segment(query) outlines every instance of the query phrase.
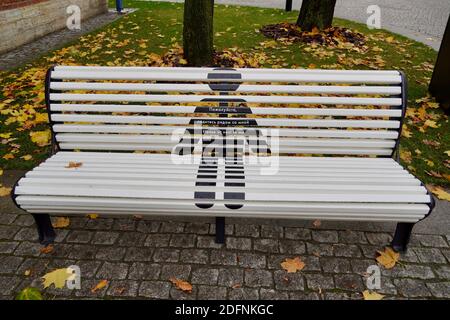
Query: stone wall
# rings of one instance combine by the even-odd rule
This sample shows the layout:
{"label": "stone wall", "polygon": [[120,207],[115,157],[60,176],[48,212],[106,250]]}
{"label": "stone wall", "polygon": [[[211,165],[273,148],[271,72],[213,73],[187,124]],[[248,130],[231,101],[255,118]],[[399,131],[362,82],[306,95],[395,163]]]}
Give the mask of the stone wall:
{"label": "stone wall", "polygon": [[69,16],[66,12],[67,7],[71,5],[78,5],[81,10],[81,21],[99,14],[108,11],[107,0],[1,0],[0,7],[0,53],[8,51],[42,36],[66,27],[66,21]]}

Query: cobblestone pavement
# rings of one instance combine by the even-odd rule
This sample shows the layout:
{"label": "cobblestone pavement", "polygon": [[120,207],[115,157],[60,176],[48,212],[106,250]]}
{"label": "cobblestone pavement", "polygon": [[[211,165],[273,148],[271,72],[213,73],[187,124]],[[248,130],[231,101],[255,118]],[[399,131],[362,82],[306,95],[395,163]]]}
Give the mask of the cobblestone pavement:
{"label": "cobblestone pavement", "polygon": [[0,71],[13,69],[22,65],[44,54],[49,51],[56,49],[65,45],[66,43],[76,39],[82,35],[108,24],[121,16],[113,12],[109,12],[89,19],[81,23],[81,30],[77,31],[76,30],[72,31],[66,28],[59,31],[54,32],[34,41],[23,45],[6,53],[0,54]]}
{"label": "cobblestone pavement", "polygon": [[[395,32],[424,43],[438,51],[450,12],[450,2],[447,0],[391,0],[337,0],[335,15],[338,17],[360,22],[366,23],[368,17],[367,8],[370,5],[378,5],[381,9],[381,20],[382,28]],[[286,0],[216,0],[215,3],[220,4],[234,4],[276,8],[284,8]],[[301,5],[302,0],[293,0],[293,10],[299,10]],[[183,2],[183,0],[165,0],[175,2]]]}
{"label": "cobblestone pavement", "polygon": [[[365,288],[365,273],[368,266],[375,264],[375,252],[390,242],[390,233],[329,230],[250,224],[227,225],[226,245],[219,245],[214,242],[214,225],[206,222],[193,222],[100,218],[93,220],[82,217],[73,217],[68,229],[58,229],[58,237],[53,252],[47,254],[41,253],[32,217],[27,214],[1,213],[0,218],[0,298],[12,299],[18,291],[27,286],[42,286],[41,276],[50,271],[75,264],[81,268],[81,290],[57,289],[53,288],[44,291],[47,299],[86,298],[223,299],[361,299],[361,293]],[[450,298],[450,235],[413,235],[409,251],[392,270],[382,270],[381,292],[388,299],[423,298]],[[295,273],[287,273],[279,266],[283,260],[299,256],[307,264],[303,271]],[[191,294],[180,292],[168,280],[172,277],[188,280],[194,287]],[[93,293],[92,288],[103,278],[109,281],[106,287]]]}

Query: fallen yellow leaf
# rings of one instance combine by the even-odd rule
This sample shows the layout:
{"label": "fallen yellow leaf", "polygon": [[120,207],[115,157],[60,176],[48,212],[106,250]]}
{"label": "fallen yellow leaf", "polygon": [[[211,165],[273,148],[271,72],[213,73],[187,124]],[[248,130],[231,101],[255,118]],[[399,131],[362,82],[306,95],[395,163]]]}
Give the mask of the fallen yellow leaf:
{"label": "fallen yellow leaf", "polygon": [[88,214],[87,216],[88,218],[93,220],[98,218],[100,216],[98,214],[92,213],[93,214]]}
{"label": "fallen yellow leaf", "polygon": [[25,159],[23,160],[28,161],[32,159],[33,158],[32,155],[28,155],[30,154],[26,155],[25,155],[20,158]]}
{"label": "fallen yellow leaf", "polygon": [[172,277],[172,278],[169,279],[179,290],[190,293],[192,292],[192,286],[189,282]]}
{"label": "fallen yellow leaf", "polygon": [[440,199],[443,200],[450,201],[450,194],[440,187],[431,185],[427,185],[427,188],[435,195]]}
{"label": "fallen yellow leaf", "polygon": [[52,252],[54,248],[53,245],[50,244],[45,247],[40,249],[40,252],[43,254],[47,254]]}
{"label": "fallen yellow leaf", "polygon": [[284,262],[281,263],[281,267],[289,273],[297,273],[295,272],[300,271],[305,267],[305,263],[302,261],[301,261],[300,257],[295,257],[294,259],[286,258]]}
{"label": "fallen yellow leaf", "polygon": [[12,188],[0,186],[0,197],[7,196],[9,195],[12,189]]}
{"label": "fallen yellow leaf", "polygon": [[94,293],[100,290],[105,287],[108,283],[108,280],[102,280],[98,282],[95,287],[91,289],[91,292]]}
{"label": "fallen yellow leaf", "polygon": [[43,130],[45,131],[40,131],[30,132],[29,134],[31,138],[32,142],[36,143],[39,146],[45,146],[50,144],[50,139],[51,135],[50,130]]}
{"label": "fallen yellow leaf", "polygon": [[66,168],[77,168],[82,166],[82,162],[69,162],[67,166],[64,167]]}
{"label": "fallen yellow leaf", "polygon": [[379,255],[376,259],[378,263],[379,263],[384,267],[387,269],[391,269],[394,267],[398,260],[400,255],[391,248],[390,247],[386,247],[384,251],[377,251]]}
{"label": "fallen yellow leaf", "polygon": [[52,224],[54,228],[63,228],[69,226],[70,222],[70,219],[66,217],[57,217],[55,221]]}
{"label": "fallen yellow leaf", "polygon": [[62,269],[57,269],[53,271],[46,274],[42,277],[44,281],[43,286],[44,284],[44,288],[46,288],[53,284],[54,284],[55,288],[62,288],[64,287],[66,282],[69,278],[73,276],[73,275],[72,271],[67,268],[60,268]]}
{"label": "fallen yellow leaf", "polygon": [[362,294],[363,294],[364,300],[382,300],[384,297],[384,295],[382,295],[376,292],[370,292],[369,290],[365,290]]}

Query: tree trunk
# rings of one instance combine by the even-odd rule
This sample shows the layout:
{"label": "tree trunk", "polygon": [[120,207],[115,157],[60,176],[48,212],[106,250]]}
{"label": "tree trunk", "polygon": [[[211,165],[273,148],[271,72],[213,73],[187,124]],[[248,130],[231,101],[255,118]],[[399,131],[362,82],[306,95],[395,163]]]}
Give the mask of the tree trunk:
{"label": "tree trunk", "polygon": [[304,31],[311,31],[315,27],[321,30],[331,27],[335,8],[336,0],[303,0],[299,16],[296,24]]}
{"label": "tree trunk", "polygon": [[190,66],[205,66],[212,65],[213,59],[213,16],[214,0],[185,0],[184,9],[184,19],[183,38],[184,56]]}

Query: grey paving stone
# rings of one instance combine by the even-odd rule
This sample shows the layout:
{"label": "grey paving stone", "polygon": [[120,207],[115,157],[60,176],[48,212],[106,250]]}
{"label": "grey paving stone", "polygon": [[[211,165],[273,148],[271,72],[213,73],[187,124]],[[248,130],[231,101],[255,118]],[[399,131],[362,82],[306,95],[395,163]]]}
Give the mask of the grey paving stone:
{"label": "grey paving stone", "polygon": [[261,228],[261,237],[266,238],[283,238],[284,232],[284,231],[282,226],[268,225],[262,225]]}
{"label": "grey paving stone", "polygon": [[285,238],[287,239],[300,240],[310,240],[311,238],[311,231],[308,229],[302,228],[286,227],[285,230]]}
{"label": "grey paving stone", "polygon": [[144,263],[136,262],[131,265],[129,272],[128,278],[134,280],[156,280],[159,278],[161,271],[161,265],[157,264]]}
{"label": "grey paving stone", "polygon": [[106,295],[114,297],[136,297],[138,292],[139,284],[139,282],[131,280],[120,280],[118,281],[111,281],[111,282],[107,291]]}
{"label": "grey paving stone", "polygon": [[185,292],[173,286],[170,289],[170,294],[169,292],[170,298],[177,300],[193,300],[197,299],[197,295],[198,289],[197,287],[193,287],[192,290],[192,292]]}
{"label": "grey paving stone", "polygon": [[210,224],[208,223],[186,223],[185,230],[183,230],[187,233],[192,233],[197,235],[202,234],[202,235],[207,234],[209,234]]}
{"label": "grey paving stone", "polygon": [[169,244],[170,236],[172,235],[168,234],[149,234],[146,239],[144,245],[144,246],[153,247],[167,247]]}
{"label": "grey paving stone", "polygon": [[287,273],[286,271],[282,270],[278,270],[274,272],[275,289],[280,290],[304,290],[305,284],[304,280],[303,275],[301,272],[291,273]]}
{"label": "grey paving stone", "polygon": [[100,267],[102,263],[101,261],[88,261],[84,260],[82,261],[76,261],[75,265],[79,266],[81,274],[82,280],[83,281],[88,278],[93,278]]}
{"label": "grey paving stone", "polygon": [[420,262],[425,263],[446,263],[446,259],[445,258],[441,253],[439,249],[435,248],[415,248],[414,251],[418,258]]}
{"label": "grey paving stone", "polygon": [[246,250],[251,250],[252,246],[251,239],[249,238],[241,238],[231,237],[227,237],[226,240],[226,245],[227,249]]}
{"label": "grey paving stone", "polygon": [[18,231],[20,228],[16,226],[8,226],[0,225],[0,240],[12,240],[14,236]]}
{"label": "grey paving stone", "polygon": [[138,295],[142,297],[157,299],[168,299],[171,286],[172,285],[168,282],[158,281],[143,281],[140,285]]}
{"label": "grey paving stone", "polygon": [[185,223],[183,222],[168,221],[164,221],[161,225],[161,229],[160,229],[162,233],[181,233],[184,231]]}
{"label": "grey paving stone", "polygon": [[260,299],[263,300],[286,300],[290,297],[289,296],[287,292],[280,291],[277,291],[273,289],[261,288],[259,291]]}
{"label": "grey paving stone", "polygon": [[444,279],[450,280],[450,265],[443,265],[435,268],[435,271],[439,278]]}
{"label": "grey paving stone", "polygon": [[169,264],[162,266],[161,275],[161,277],[160,275],[161,280],[168,280],[171,278],[175,278],[183,280],[187,280],[189,277],[192,269],[190,265]]}
{"label": "grey paving stone", "polygon": [[225,265],[232,266],[237,265],[237,254],[234,252],[219,250],[212,250],[210,255],[211,257],[211,264],[216,265]]}
{"label": "grey paving stone", "polygon": [[129,266],[125,263],[113,262],[104,262],[100,269],[97,273],[96,278],[101,279],[109,280],[112,279],[122,280],[126,278],[128,271]]}
{"label": "grey paving stone", "polygon": [[366,236],[368,240],[369,243],[373,245],[378,245],[385,246],[389,245],[392,240],[392,235],[387,233],[376,233],[366,232]]}
{"label": "grey paving stone", "polygon": [[377,263],[375,260],[363,259],[352,259],[351,262],[352,270],[353,272],[361,275],[366,273],[368,267],[373,265],[377,265]]}
{"label": "grey paving stone", "polygon": [[233,300],[255,300],[259,299],[259,294],[258,289],[248,288],[231,288],[229,289],[228,290],[228,299]]}
{"label": "grey paving stone", "polygon": [[244,272],[244,281],[246,286],[251,287],[273,287],[274,282],[272,273],[270,271],[257,269],[246,269]]}
{"label": "grey paving stone", "polygon": [[107,245],[111,245],[115,243],[119,237],[120,234],[118,232],[102,231],[97,231],[94,235],[92,242],[94,244]]}
{"label": "grey paving stone", "polygon": [[242,286],[244,282],[244,270],[239,268],[222,268],[220,269],[219,270],[218,281],[218,285],[223,286],[229,287],[238,286]]}
{"label": "grey paving stone", "polygon": [[16,234],[14,237],[14,240],[19,241],[37,241],[38,239],[38,233],[37,233],[35,228],[21,228]]}
{"label": "grey paving stone", "polygon": [[319,300],[320,298],[320,296],[315,292],[305,292],[300,291],[296,292],[290,292],[289,295],[289,299],[292,300]]}
{"label": "grey paving stone", "polygon": [[28,227],[34,225],[34,218],[29,214],[22,214],[18,216],[14,222],[14,224],[20,226],[24,226]]}
{"label": "grey paving stone", "polygon": [[408,279],[393,279],[394,284],[397,288],[398,292],[402,295],[409,298],[430,297],[431,293],[430,291],[422,280]]}
{"label": "grey paving stone", "polygon": [[339,242],[343,243],[354,244],[367,244],[368,242],[366,238],[365,233],[360,231],[344,230],[346,231],[338,231],[339,241]]}
{"label": "grey paving stone", "polygon": [[[58,229],[56,233],[55,243],[61,243],[65,241],[68,234],[69,234],[70,230],[66,229]],[[36,229],[35,232],[37,233]]]}
{"label": "grey paving stone", "polygon": [[434,297],[439,298],[450,298],[450,281],[446,281],[448,282],[429,283],[431,282],[426,283],[426,284],[428,288],[431,292]]}
{"label": "grey paving stone", "polygon": [[147,262],[152,260],[152,256],[154,249],[152,248],[151,248],[132,247],[127,249],[124,259],[124,261],[131,261],[133,262],[138,261],[143,262]]}
{"label": "grey paving stone", "polygon": [[91,245],[80,245],[76,244],[78,245],[73,245],[71,246],[67,256],[71,259],[94,259],[96,256],[97,250],[99,250],[97,246]]}
{"label": "grey paving stone", "polygon": [[0,274],[12,274],[16,273],[16,269],[22,264],[23,260],[23,258],[14,256],[0,256]]}
{"label": "grey paving stone", "polygon": [[14,221],[19,215],[15,214],[7,213],[1,213],[0,216],[0,225],[8,225],[13,223]]}
{"label": "grey paving stone", "polygon": [[415,236],[418,240],[422,246],[428,247],[441,248],[448,248],[448,245],[446,241],[443,236],[438,235],[434,235],[416,234]]}
{"label": "grey paving stone", "polygon": [[65,268],[69,267],[70,265],[74,265],[76,262],[76,260],[66,259],[68,258],[61,259],[57,258],[59,259],[50,259],[50,261],[48,267],[49,271],[53,271],[54,269]]}
{"label": "grey paving stone", "polygon": [[[88,219],[85,217],[70,217],[70,224],[68,228],[73,230],[74,229],[83,229],[86,224]],[[51,217],[52,221],[53,221],[58,218],[57,216],[53,216]]]}
{"label": "grey paving stone", "polygon": [[309,289],[317,291],[318,290],[330,289],[334,289],[335,288],[334,284],[334,280],[332,276],[320,274],[321,273],[315,273],[311,274],[306,274],[304,275],[306,280],[306,285]]}
{"label": "grey paving stone", "polygon": [[180,262],[186,263],[199,264],[207,264],[209,260],[208,255],[208,251],[203,249],[184,249],[181,251],[180,258]]}
{"label": "grey paving stone", "polygon": [[264,268],[266,265],[266,259],[265,255],[260,254],[248,253],[239,253],[237,257],[239,267],[240,266],[246,268]]}
{"label": "grey paving stone", "polygon": [[[48,257],[65,258],[69,257],[71,252],[72,252],[74,245],[62,243],[58,243],[54,245],[53,249],[54,250],[44,256]],[[85,245],[79,245],[82,246],[87,246]],[[38,247],[42,248],[42,246],[40,246]],[[35,245],[38,246],[37,244]]]}
{"label": "grey paving stone", "polygon": [[415,263],[419,262],[419,260],[413,248],[409,248],[406,252],[400,254],[400,258],[399,261],[404,262]]}
{"label": "grey paving stone", "polygon": [[235,224],[235,236],[242,237],[259,237],[260,235],[260,227],[259,225],[245,224]]}
{"label": "grey paving stone", "polygon": [[[358,247],[360,247],[363,253],[363,255],[365,258],[369,258],[374,259],[377,255],[377,251],[380,250],[381,250],[382,252],[383,248],[379,246],[369,245],[361,245]],[[411,251],[409,248],[408,252]]]}
{"label": "grey paving stone", "polygon": [[[225,224],[225,235],[229,236],[234,234],[234,225],[232,224]],[[215,223],[211,223],[210,226],[209,234],[211,235],[215,235],[216,226]]]}
{"label": "grey paving stone", "polygon": [[207,286],[202,285],[198,287],[198,299],[211,300],[222,300],[226,299],[227,292],[226,288],[222,287],[219,287]]}
{"label": "grey paving stone", "polygon": [[158,232],[160,228],[162,223],[159,221],[143,220],[139,220],[141,221],[138,221],[136,230],[139,232],[147,234],[150,233],[156,233]]}
{"label": "grey paving stone", "polygon": [[426,280],[436,278],[432,270],[429,266],[407,264],[404,265],[400,265],[388,270],[382,268],[382,274],[394,278],[413,278],[422,279]]}
{"label": "grey paving stone", "polygon": [[192,234],[173,234],[171,237],[170,241],[170,245],[171,247],[184,248],[191,248],[195,247],[196,235]]}
{"label": "grey paving stone", "polygon": [[72,230],[68,235],[66,238],[66,242],[71,243],[89,243],[92,238],[94,233],[90,231],[78,230]]}
{"label": "grey paving stone", "polygon": [[30,272],[30,277],[32,277],[38,275],[43,274],[50,262],[51,261],[47,259],[37,258],[26,258],[20,266],[15,271],[16,274],[22,276],[24,275],[26,271]]}
{"label": "grey paving stone", "polygon": [[450,250],[446,249],[442,249],[441,252],[446,258],[449,263],[450,261]]}
{"label": "grey paving stone", "polygon": [[319,243],[321,244],[308,242],[306,244],[308,254],[310,254],[318,257],[325,256],[333,256],[333,245],[329,244],[325,244]]}
{"label": "grey paving stone", "polygon": [[357,245],[345,244],[337,244],[333,245],[333,250],[334,256],[338,257],[342,257],[357,258],[362,257],[362,254],[360,249]]}
{"label": "grey paving stone", "polygon": [[381,294],[390,295],[397,295],[398,293],[397,289],[393,283],[392,279],[388,278],[389,277],[382,276],[381,279],[381,288],[377,290],[376,291]]}
{"label": "grey paving stone", "polygon": [[134,246],[134,247],[138,246],[142,246],[145,240],[146,236],[145,234],[137,232],[126,232],[122,233],[117,243],[120,246],[124,246],[129,247]]}
{"label": "grey paving stone", "polygon": [[153,257],[153,261],[158,262],[178,262],[179,260],[180,252],[178,249],[174,249],[156,248],[154,252]]}
{"label": "grey paving stone", "polygon": [[353,291],[361,292],[365,290],[365,286],[364,284],[361,276],[352,274],[339,274],[334,276],[335,284],[336,288],[339,289]]}
{"label": "grey paving stone", "polygon": [[320,258],[320,263],[322,268],[324,272],[329,273],[349,273],[351,272],[351,268],[349,260],[341,258]]}
{"label": "grey paving stone", "polygon": [[338,241],[338,235],[337,231],[316,230],[312,230],[312,239],[320,243],[337,243]]}
{"label": "grey paving stone", "polygon": [[348,293],[340,292],[325,292],[323,298],[325,300],[350,300],[350,296]]}
{"label": "grey paving stone", "polygon": [[94,219],[88,219],[84,227],[85,229],[96,230],[109,230],[112,228],[114,221],[114,219],[108,218],[98,218]]}
{"label": "grey paving stone", "polygon": [[225,245],[216,243],[214,237],[210,236],[198,236],[197,239],[197,247],[200,248],[212,248],[219,249],[223,247]]}
{"label": "grey paving stone", "polygon": [[96,299],[104,297],[110,285],[110,284],[109,280],[105,287],[102,288],[94,291],[93,290],[101,280],[96,279],[96,280],[92,279],[84,280],[82,278],[81,285],[81,289],[79,290],[74,290],[74,294],[76,297],[91,298],[96,298]]}
{"label": "grey paving stone", "polygon": [[40,255],[40,251],[43,246],[38,243],[30,242],[21,242],[20,244],[14,252],[14,255],[21,256],[38,256]]}
{"label": "grey paving stone", "polygon": [[218,281],[219,270],[218,269],[208,268],[199,268],[192,271],[191,283],[194,284],[216,285]]}
{"label": "grey paving stone", "polygon": [[304,242],[296,240],[280,239],[279,242],[279,252],[285,254],[304,254],[306,251]]}
{"label": "grey paving stone", "polygon": [[115,247],[104,247],[98,248],[98,250],[95,257],[99,260],[114,261],[118,261],[122,260],[125,255],[126,251],[126,249],[125,248],[117,247],[113,246]]}
{"label": "grey paving stone", "polygon": [[137,221],[135,220],[131,217],[128,218],[124,218],[114,219],[114,223],[112,228],[113,230],[122,231],[136,231]]}
{"label": "grey paving stone", "polygon": [[15,241],[1,241],[0,244],[0,254],[9,254],[13,252],[17,247],[19,244],[19,242]]}
{"label": "grey paving stone", "polygon": [[253,247],[255,251],[273,253],[278,253],[279,251],[279,245],[278,240],[274,239],[254,239],[253,242]]}

